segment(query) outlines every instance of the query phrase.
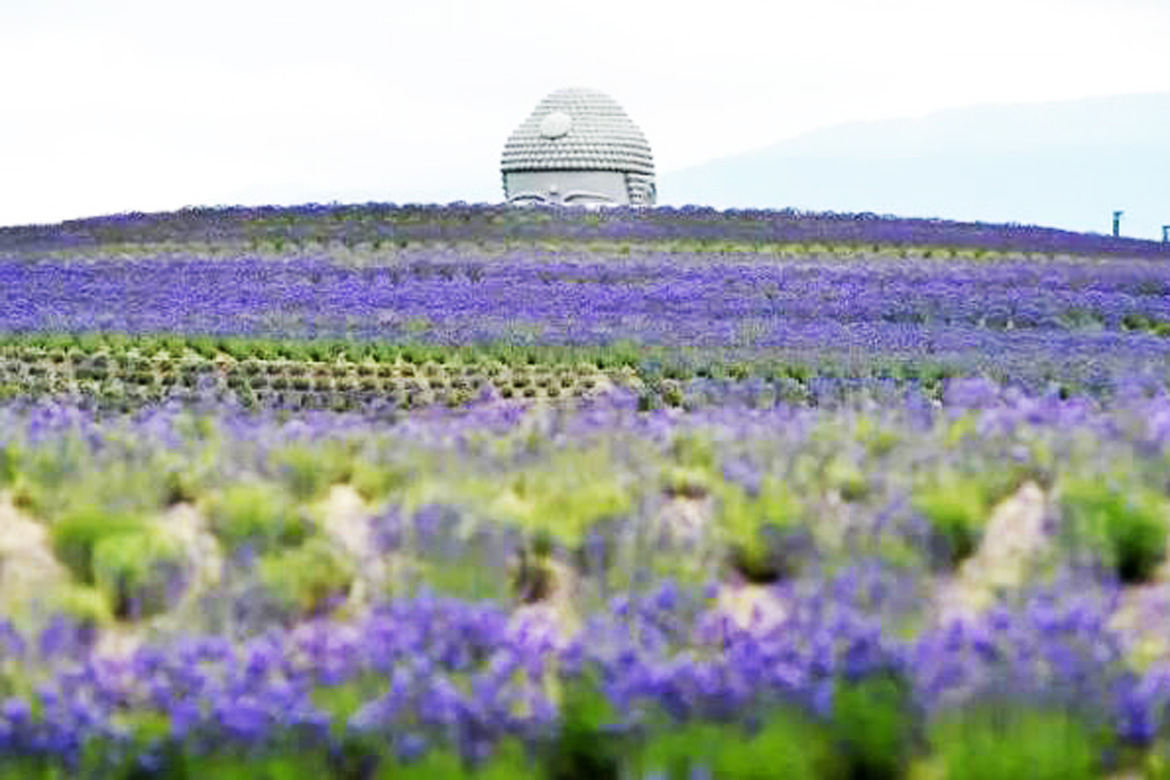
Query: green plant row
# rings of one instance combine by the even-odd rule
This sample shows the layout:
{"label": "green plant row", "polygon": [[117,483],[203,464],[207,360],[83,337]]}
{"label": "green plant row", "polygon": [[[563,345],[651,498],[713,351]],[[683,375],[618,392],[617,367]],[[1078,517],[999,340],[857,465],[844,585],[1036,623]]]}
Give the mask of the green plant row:
{"label": "green plant row", "polygon": [[421,342],[360,341],[340,339],[321,339],[305,340],[231,336],[151,335],[130,335],[119,333],[9,333],[0,335],[0,354],[23,355],[31,359],[42,357],[61,363],[70,353],[105,353],[110,357],[126,356],[179,358],[189,355],[213,359],[218,357],[275,361],[377,363],[456,363],[462,365],[496,362],[509,366],[548,364],[591,364],[600,370],[638,365],[645,355],[652,358],[668,355],[670,350],[649,348],[630,342],[619,342],[604,346],[576,346],[521,344],[501,342],[454,346]]}
{"label": "green plant row", "polygon": [[[807,401],[812,380],[840,380],[843,384],[890,380],[899,384],[912,384],[937,398],[946,379],[970,372],[958,358],[925,360],[866,358],[837,359],[832,356],[661,347],[624,341],[594,346],[493,342],[470,346],[341,340],[287,340],[262,338],[160,335],[133,336],[115,333],[43,334],[0,334],[0,396],[79,392],[118,401],[119,391],[101,383],[116,379],[126,388],[177,385],[193,389],[200,374],[214,375],[234,391],[249,387],[261,401],[277,393],[323,392],[328,396],[357,393],[364,398],[401,392],[414,396],[417,403],[466,400],[468,385],[494,384],[503,398],[552,398],[586,394],[606,382],[631,387],[642,393],[645,407],[685,405],[684,385],[693,380],[732,382],[756,380],[772,385],[775,400]],[[419,392],[438,388],[456,391],[440,399],[420,398]],[[424,383],[422,387],[384,385],[401,380]],[[125,394],[133,400],[161,400],[161,394],[136,399],[134,391]],[[98,382],[99,388],[73,387],[74,382]]]}
{"label": "green plant row", "polygon": [[[582,238],[537,238],[501,237],[438,239],[410,235],[359,237],[323,231],[312,235],[271,234],[254,236],[235,244],[219,241],[142,241],[105,242],[89,252],[97,256],[107,255],[121,257],[153,254],[164,248],[168,250],[187,249],[204,253],[227,256],[243,249],[258,253],[321,252],[343,248],[354,257],[373,252],[381,256],[409,253],[438,246],[500,253],[534,249],[551,252],[582,252],[608,257],[626,257],[670,253],[735,255],[738,262],[749,261],[754,256],[803,257],[829,255],[845,258],[863,254],[870,258],[970,259],[992,263],[1022,257],[1038,260],[1055,260],[1058,254],[1051,252],[1013,252],[989,249],[925,245],[911,246],[881,243],[851,243],[750,241],[729,239],[677,239],[613,240]],[[343,253],[337,260],[344,263],[347,257]],[[67,257],[71,252],[56,250]]]}
{"label": "green plant row", "polygon": [[75,339],[48,337],[10,341],[0,348],[0,397],[35,396],[74,396],[103,408],[157,403],[167,399],[191,400],[208,395],[223,398],[230,393],[247,406],[354,409],[378,401],[405,407],[439,403],[461,405],[490,389],[504,399],[567,399],[583,397],[629,377],[604,359],[592,362],[542,361],[539,355],[487,350],[483,355],[467,350],[442,351],[426,347],[359,349],[331,345],[222,340],[122,339],[91,339],[83,336]]}
{"label": "green plant row", "polygon": [[710,378],[788,377],[803,381],[815,376],[856,376],[863,367],[873,376],[912,380],[935,381],[960,374],[960,366],[942,360],[908,361],[893,358],[846,366],[832,359],[803,358],[791,355],[761,354],[748,350],[677,348],[619,340],[605,345],[569,345],[517,343],[502,341],[459,346],[422,342],[361,341],[342,339],[317,339],[307,340],[233,336],[133,335],[118,333],[0,333],[0,353],[31,361],[40,358],[62,363],[71,353],[105,353],[111,357],[129,356],[178,358],[190,354],[201,357],[312,362],[437,363],[467,365],[493,361],[509,366],[548,364],[594,367],[598,370],[632,368],[643,374],[671,379]]}

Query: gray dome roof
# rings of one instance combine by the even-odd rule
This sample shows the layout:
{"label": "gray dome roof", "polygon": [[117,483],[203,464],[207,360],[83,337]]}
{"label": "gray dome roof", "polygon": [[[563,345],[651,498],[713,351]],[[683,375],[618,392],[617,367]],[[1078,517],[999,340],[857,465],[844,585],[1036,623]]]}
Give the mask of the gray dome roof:
{"label": "gray dome roof", "polygon": [[565,88],[552,93],[543,99],[531,114],[508,138],[502,155],[502,172],[557,170],[610,170],[650,177],[654,174],[653,161],[649,145],[641,131],[612,98],[596,90],[584,88]]}

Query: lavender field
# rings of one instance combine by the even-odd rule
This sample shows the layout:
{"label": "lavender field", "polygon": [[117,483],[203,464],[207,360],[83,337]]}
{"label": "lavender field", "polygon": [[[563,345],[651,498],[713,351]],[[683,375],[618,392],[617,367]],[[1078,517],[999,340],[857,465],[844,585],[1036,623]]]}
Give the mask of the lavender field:
{"label": "lavender field", "polygon": [[1161,244],[1030,228],[846,215],[668,209],[585,211],[478,206],[400,207],[373,205],[138,214],[0,233],[0,778],[874,778],[1170,778],[1170,249]]}

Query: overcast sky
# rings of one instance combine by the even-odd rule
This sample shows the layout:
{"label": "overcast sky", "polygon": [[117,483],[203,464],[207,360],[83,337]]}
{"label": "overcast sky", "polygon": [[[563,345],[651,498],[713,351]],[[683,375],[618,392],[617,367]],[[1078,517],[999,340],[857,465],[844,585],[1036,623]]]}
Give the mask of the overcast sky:
{"label": "overcast sky", "polygon": [[645,2],[634,0],[278,0],[270,3],[244,0],[0,0],[0,226],[131,211],[156,211],[191,205],[486,201],[502,200],[498,161],[505,139],[545,94],[565,86],[592,86],[614,97],[646,134],[661,173],[770,144],[812,129],[854,120],[909,116],[989,102],[1027,102],[1170,90],[1170,0],[744,0]]}

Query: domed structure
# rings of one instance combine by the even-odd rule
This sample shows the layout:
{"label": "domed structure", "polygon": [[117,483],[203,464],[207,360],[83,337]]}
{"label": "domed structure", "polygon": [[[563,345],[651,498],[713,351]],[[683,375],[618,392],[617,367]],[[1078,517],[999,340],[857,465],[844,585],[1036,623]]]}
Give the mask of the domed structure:
{"label": "domed structure", "polygon": [[585,88],[567,88],[551,93],[540,102],[532,113],[510,136],[503,151],[501,169],[506,200],[511,203],[606,204],[654,205],[656,198],[653,160],[649,145],[641,131],[612,98],[598,91]]}

